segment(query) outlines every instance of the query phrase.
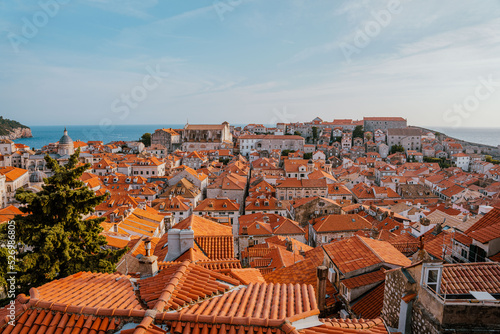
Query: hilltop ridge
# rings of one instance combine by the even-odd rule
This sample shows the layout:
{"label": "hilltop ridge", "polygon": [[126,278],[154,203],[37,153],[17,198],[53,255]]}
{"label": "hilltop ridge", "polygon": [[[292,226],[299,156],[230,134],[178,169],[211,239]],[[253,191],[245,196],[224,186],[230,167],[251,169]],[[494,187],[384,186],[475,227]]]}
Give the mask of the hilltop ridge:
{"label": "hilltop ridge", "polygon": [[19,138],[28,138],[33,137],[31,131],[29,127],[18,122],[18,121],[7,119],[0,115],[0,139],[8,139],[13,140]]}

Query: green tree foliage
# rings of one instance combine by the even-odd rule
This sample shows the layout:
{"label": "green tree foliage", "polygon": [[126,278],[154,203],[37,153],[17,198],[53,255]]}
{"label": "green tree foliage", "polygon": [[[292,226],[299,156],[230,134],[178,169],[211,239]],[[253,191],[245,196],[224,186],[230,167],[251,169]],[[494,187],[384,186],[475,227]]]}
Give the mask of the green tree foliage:
{"label": "green tree foliage", "polygon": [[442,167],[443,169],[451,167],[452,166],[448,163],[447,163],[446,159],[442,158],[424,157],[424,162],[433,163],[438,163],[441,169]]}
{"label": "green tree foliage", "polygon": [[364,133],[363,126],[359,125],[357,126],[356,126],[353,132],[353,138],[364,138]]}
{"label": "green tree foliage", "polygon": [[294,131],[294,135],[301,136],[303,135],[298,131]]}
{"label": "green tree foliage", "polygon": [[492,158],[492,156],[488,155],[485,156],[485,161],[491,163],[496,164],[500,164],[500,161]]}
{"label": "green tree foliage", "polygon": [[312,128],[312,134],[313,140],[317,140],[318,138],[318,128],[314,126]]}
{"label": "green tree foliage", "polygon": [[310,153],[304,153],[303,158],[304,159],[312,159],[312,157],[313,153],[309,152]]}
{"label": "green tree foliage", "polygon": [[405,150],[403,146],[399,145],[394,145],[391,147],[390,154],[393,154],[397,152],[405,152]]}
{"label": "green tree foliage", "polygon": [[151,146],[151,133],[144,133],[139,140],[141,142],[147,147]]}
{"label": "green tree foliage", "polygon": [[8,269],[8,256],[9,256],[7,248],[1,247],[0,248],[0,287],[5,287],[7,284],[6,280]]}
{"label": "green tree foliage", "polygon": [[4,116],[0,116],[0,135],[5,136],[3,135],[8,135],[13,129],[18,128],[28,128],[28,127],[16,121],[4,118],[2,117]]}
{"label": "green tree foliage", "polygon": [[42,285],[54,279],[64,277],[81,271],[104,272],[111,273],[115,271],[115,265],[127,250],[115,251],[103,248],[107,243],[105,237],[100,234],[103,230],[100,224],[105,218],[84,219],[94,212],[95,207],[104,201],[107,195],[98,196],[80,180],[80,176],[89,168],[90,164],[80,165],[78,159],[80,153],[78,149],[70,158],[66,165],[60,166],[58,162],[47,155],[45,159],[47,165],[53,172],[53,176],[46,179],[41,191],[37,193],[21,189],[16,194],[16,199],[24,205],[19,208],[25,215],[15,217],[16,233],[16,240],[18,244],[18,283],[21,287],[21,292],[27,292],[31,287]]}

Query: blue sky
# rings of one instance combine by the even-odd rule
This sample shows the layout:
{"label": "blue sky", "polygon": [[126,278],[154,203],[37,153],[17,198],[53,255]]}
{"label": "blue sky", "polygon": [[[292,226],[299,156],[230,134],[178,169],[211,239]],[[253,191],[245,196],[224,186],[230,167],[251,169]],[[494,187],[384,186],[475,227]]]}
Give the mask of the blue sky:
{"label": "blue sky", "polygon": [[320,0],[220,0],[213,1],[103,0],[0,1],[0,115],[18,120],[28,125],[91,124],[164,124],[221,122],[226,120],[232,123],[264,123],[306,121],[318,116],[330,121],[336,118],[361,118],[365,116],[403,116],[413,125],[472,127],[495,127],[500,123],[500,0],[459,1],[443,0],[342,1]]}

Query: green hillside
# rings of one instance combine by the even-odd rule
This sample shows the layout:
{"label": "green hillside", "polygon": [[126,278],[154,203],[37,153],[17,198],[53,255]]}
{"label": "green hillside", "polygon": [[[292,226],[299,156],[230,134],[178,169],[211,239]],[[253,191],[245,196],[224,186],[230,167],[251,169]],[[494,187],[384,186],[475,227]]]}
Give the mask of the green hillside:
{"label": "green hillside", "polygon": [[13,129],[18,128],[28,128],[28,127],[16,121],[8,119],[3,118],[3,116],[0,116],[0,136],[4,136],[9,134]]}

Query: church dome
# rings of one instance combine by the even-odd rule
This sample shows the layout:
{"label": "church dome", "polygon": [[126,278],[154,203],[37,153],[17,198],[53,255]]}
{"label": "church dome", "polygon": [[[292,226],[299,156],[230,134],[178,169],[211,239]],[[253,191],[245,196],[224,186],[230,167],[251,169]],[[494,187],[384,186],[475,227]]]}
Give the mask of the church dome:
{"label": "church dome", "polygon": [[66,129],[65,127],[64,133],[63,135],[59,141],[59,145],[69,145],[73,144],[73,142],[71,138],[70,138]]}
{"label": "church dome", "polygon": [[43,182],[43,179],[46,178],[47,178],[47,176],[44,172],[40,171],[35,171],[30,175],[29,180],[30,183],[39,183]]}

